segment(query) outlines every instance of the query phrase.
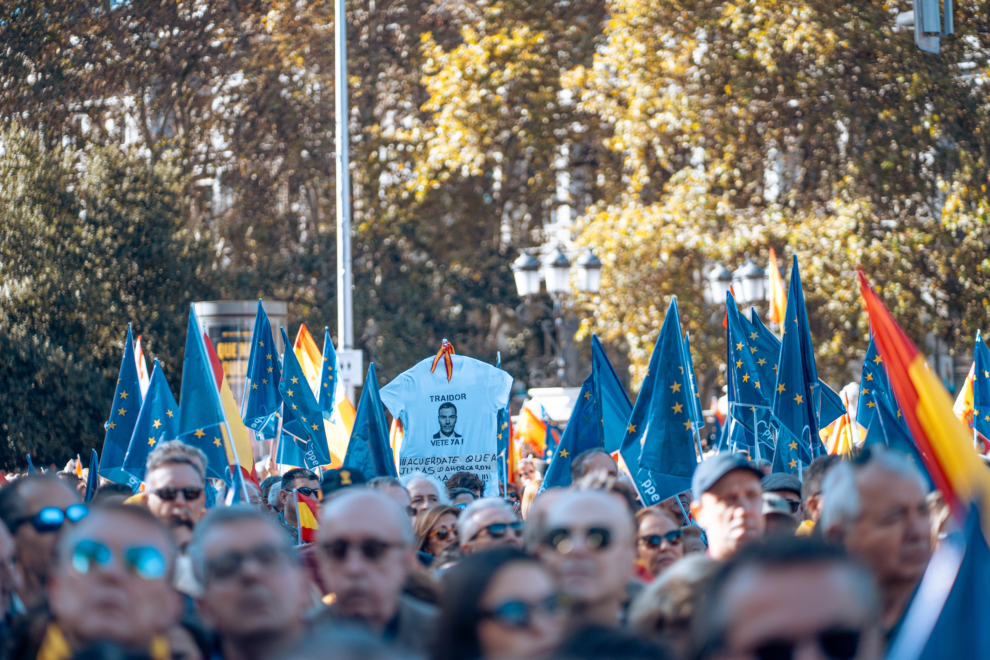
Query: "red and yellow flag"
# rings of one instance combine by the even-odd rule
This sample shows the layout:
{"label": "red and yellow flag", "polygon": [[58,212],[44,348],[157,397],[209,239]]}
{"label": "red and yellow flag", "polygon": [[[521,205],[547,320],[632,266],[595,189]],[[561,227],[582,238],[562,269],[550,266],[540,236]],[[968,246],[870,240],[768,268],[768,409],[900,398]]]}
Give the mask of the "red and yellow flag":
{"label": "red and yellow flag", "polygon": [[774,249],[771,247],[769,251],[769,263],[768,267],[769,283],[769,290],[768,294],[769,304],[769,309],[768,318],[772,321],[778,324],[783,324],[785,317],[785,311],[787,298]]}
{"label": "red and yellow flag", "polygon": [[937,376],[927,369],[923,356],[893,319],[869,284],[864,274],[859,271],[860,288],[870,320],[879,354],[886,365],[891,387],[932,480],[956,515],[964,519],[971,503],[978,502],[983,515],[983,528],[990,531],[990,472],[986,469],[973,446],[971,434],[957,420],[952,410],[952,400]]}
{"label": "red and yellow flag", "polygon": [[826,444],[828,454],[833,454],[847,456],[851,454],[856,447],[855,423],[848,412],[849,406],[848,398],[844,388],[839,394],[845,410],[841,416],[824,429],[820,430],[820,436]]}
{"label": "red and yellow flag", "polygon": [[[252,446],[249,433],[240,416],[239,410],[223,370],[222,365],[208,336],[204,332],[203,339],[208,354],[229,430],[233,437],[227,438],[227,428],[221,426],[221,432],[226,442],[225,447],[228,465],[238,464],[246,479],[258,485]],[[234,449],[236,449],[236,462]]]}
{"label": "red and yellow flag", "polygon": [[973,386],[975,375],[975,362],[974,362],[954,404],[953,411],[957,418],[962,423],[968,428],[972,428],[974,421],[974,401]]}
{"label": "red and yellow flag", "polygon": [[301,324],[293,345],[294,352],[300,364],[308,382],[315,395],[319,397],[319,385],[322,368],[322,354],[315,341],[305,324]]}
{"label": "red and yellow flag", "polygon": [[527,406],[523,406],[518,417],[513,436],[516,442],[516,447],[522,457],[522,444],[528,445],[534,455],[541,459],[545,454],[546,423]]}
{"label": "red and yellow flag", "polygon": [[319,514],[319,502],[312,498],[302,495],[297,491],[293,491],[295,499],[299,534],[299,544],[316,542]]}

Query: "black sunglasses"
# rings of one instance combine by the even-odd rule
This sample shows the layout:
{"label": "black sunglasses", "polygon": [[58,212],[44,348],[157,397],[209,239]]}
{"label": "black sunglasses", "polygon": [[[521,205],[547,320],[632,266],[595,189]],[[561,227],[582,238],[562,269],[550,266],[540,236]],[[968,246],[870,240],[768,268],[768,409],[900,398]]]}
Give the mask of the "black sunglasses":
{"label": "black sunglasses", "polygon": [[321,545],[322,550],[333,560],[337,562],[345,561],[351,547],[356,547],[366,561],[376,562],[380,561],[390,548],[399,547],[401,544],[388,542],[375,539],[366,539],[354,542],[344,539],[339,539]]}
{"label": "black sunglasses", "polygon": [[12,521],[8,529],[13,535],[23,523],[30,522],[37,532],[44,533],[57,531],[66,521],[77,522],[89,515],[89,508],[84,504],[71,504],[63,510],[57,507],[45,507],[33,515],[19,518]]}
{"label": "black sunglasses", "polygon": [[[862,631],[857,630],[836,628],[817,632],[813,637],[816,641],[822,653],[830,660],[853,660],[857,654]],[[759,646],[752,651],[753,655],[759,660],[792,660],[795,654],[795,650],[803,640],[771,640]]]}
{"label": "black sunglasses", "polygon": [[507,601],[490,610],[481,612],[482,618],[491,618],[509,627],[521,629],[528,628],[532,625],[534,616],[539,613],[550,615],[561,615],[567,608],[570,602],[563,594],[555,594],[534,603],[523,601]]}
{"label": "black sunglasses", "polygon": [[270,569],[280,566],[291,557],[291,552],[286,548],[271,544],[263,544],[244,552],[228,552],[206,561],[207,576],[214,579],[225,580],[239,574],[245,562],[254,561],[263,569]]}
{"label": "black sunglasses", "polygon": [[293,490],[304,496],[312,498],[319,498],[322,490],[308,487],[300,487]]}
{"label": "black sunglasses", "polygon": [[790,508],[791,514],[796,514],[800,508],[801,504],[801,501],[784,500],[787,501]]}
{"label": "black sunglasses", "polygon": [[[574,549],[573,530],[565,528],[558,528],[550,531],[545,539],[544,543],[556,551],[562,554],[570,553]],[[609,546],[611,533],[609,529],[593,527],[588,529],[585,537],[585,545],[592,550],[603,550]]]}
{"label": "black sunglasses", "polygon": [[522,521],[515,521],[511,523],[498,523],[486,526],[477,532],[472,539],[477,538],[485,530],[491,537],[496,539],[501,538],[506,534],[509,529],[515,530],[517,531],[522,529],[523,525]]}
{"label": "black sunglasses", "polygon": [[681,543],[682,537],[682,529],[676,529],[661,535],[657,534],[639,537],[639,541],[643,542],[646,546],[652,549],[658,548],[664,540],[670,545],[676,545]]}
{"label": "black sunglasses", "polygon": [[163,487],[152,492],[164,501],[172,501],[176,500],[179,494],[182,494],[186,502],[197,501],[205,489],[198,487],[186,487],[182,488],[168,487]]}

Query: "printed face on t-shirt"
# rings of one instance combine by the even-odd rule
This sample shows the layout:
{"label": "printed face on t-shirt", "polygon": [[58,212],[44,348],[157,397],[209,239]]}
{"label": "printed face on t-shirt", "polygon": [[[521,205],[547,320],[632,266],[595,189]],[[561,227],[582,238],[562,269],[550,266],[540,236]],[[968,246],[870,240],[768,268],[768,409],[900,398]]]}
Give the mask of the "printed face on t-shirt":
{"label": "printed face on t-shirt", "polygon": [[454,435],[457,418],[457,414],[456,407],[450,403],[445,403],[440,406],[438,414],[441,436],[449,437]]}

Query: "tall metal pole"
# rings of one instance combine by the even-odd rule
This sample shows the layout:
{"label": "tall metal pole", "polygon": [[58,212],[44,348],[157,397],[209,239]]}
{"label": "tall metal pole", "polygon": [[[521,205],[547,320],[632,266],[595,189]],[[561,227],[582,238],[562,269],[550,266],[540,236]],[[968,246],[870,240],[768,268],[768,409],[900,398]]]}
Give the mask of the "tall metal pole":
{"label": "tall metal pole", "polygon": [[[346,35],[347,25],[345,0],[335,0],[335,120],[336,164],[336,221],[337,243],[337,295],[338,347],[347,350],[354,348],[352,291],[353,287],[351,253],[351,191],[349,173],[348,97]],[[348,397],[353,399],[353,386],[348,386]]]}

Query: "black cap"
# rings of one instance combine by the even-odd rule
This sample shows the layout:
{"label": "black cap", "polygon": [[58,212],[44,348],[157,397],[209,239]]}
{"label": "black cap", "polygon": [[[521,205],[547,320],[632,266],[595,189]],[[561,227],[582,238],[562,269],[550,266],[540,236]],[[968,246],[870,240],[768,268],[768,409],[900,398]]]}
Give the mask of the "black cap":
{"label": "black cap", "polygon": [[324,471],[321,480],[321,489],[324,496],[329,495],[337,491],[350,486],[365,484],[367,480],[360,471],[342,468]]}
{"label": "black cap", "polygon": [[748,459],[743,454],[729,453],[720,453],[709,458],[698,465],[694,472],[692,480],[692,499],[699,500],[702,494],[710,489],[724,476],[731,471],[740,469],[748,471],[759,479],[763,478],[763,473],[751,465]]}
{"label": "black cap", "polygon": [[786,473],[776,473],[765,476],[762,481],[764,492],[792,491],[800,495],[801,489],[801,481],[797,476]]}

